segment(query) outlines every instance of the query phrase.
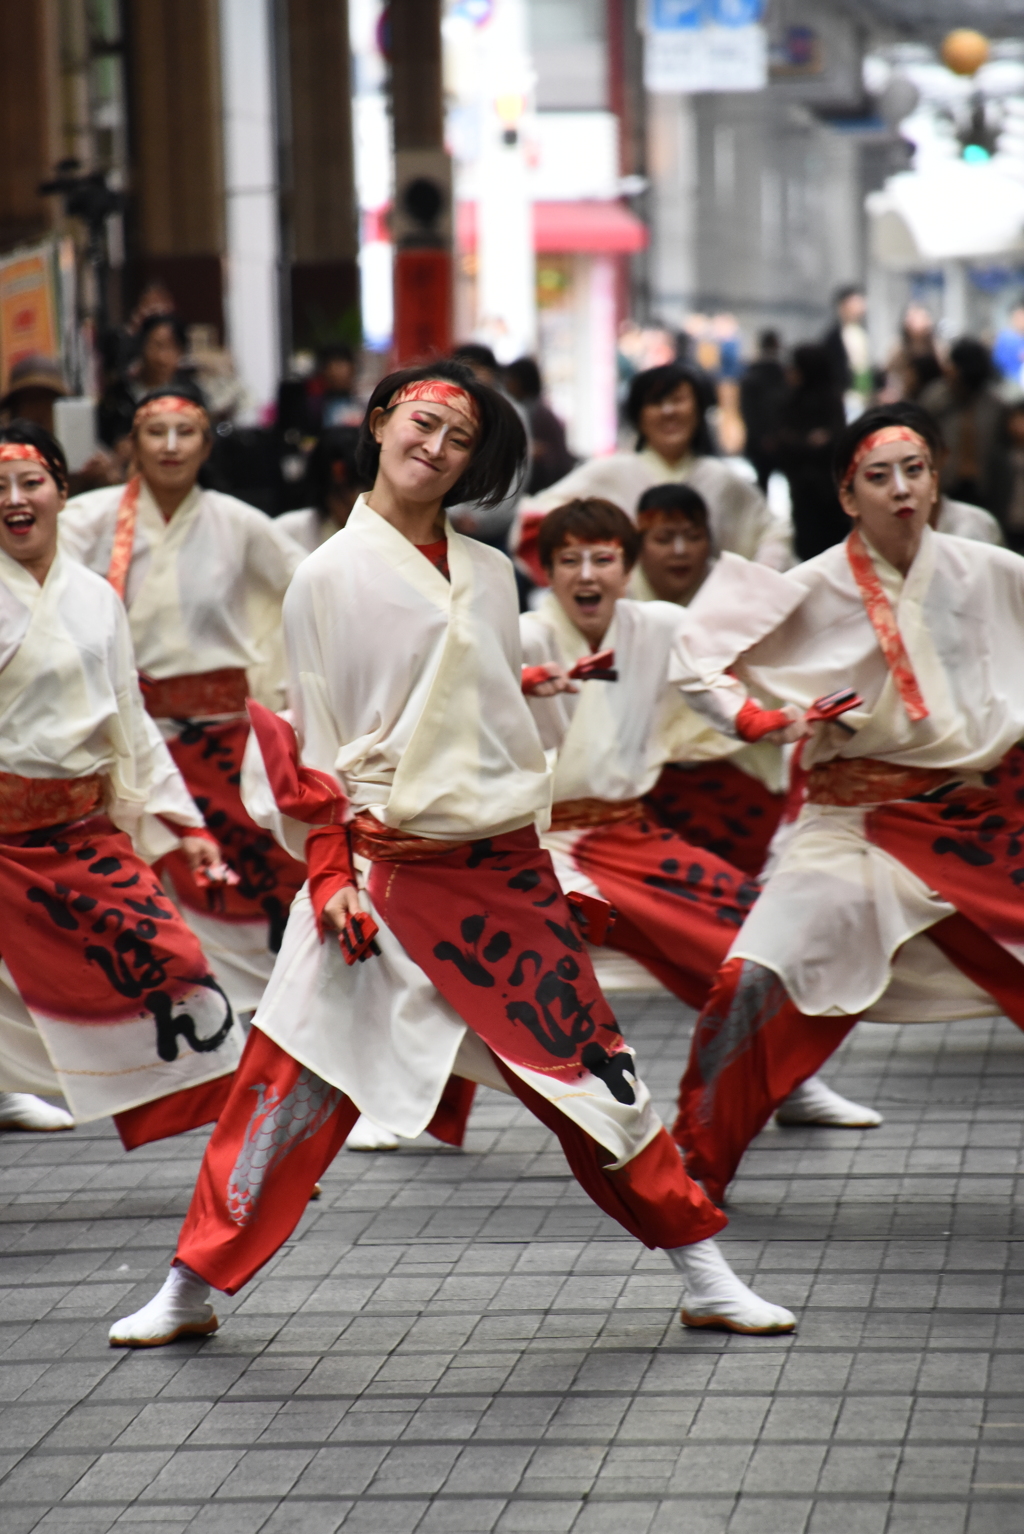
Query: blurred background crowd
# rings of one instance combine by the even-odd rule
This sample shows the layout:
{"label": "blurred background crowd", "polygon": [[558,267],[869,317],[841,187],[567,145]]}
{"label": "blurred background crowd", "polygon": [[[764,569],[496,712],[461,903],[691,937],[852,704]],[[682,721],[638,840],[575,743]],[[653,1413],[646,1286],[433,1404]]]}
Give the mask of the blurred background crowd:
{"label": "blurred background crowd", "polygon": [[946,445],[941,478],[953,529],[1024,551],[1024,45],[1012,4],[973,5],[969,31],[954,0],[691,0],[45,0],[28,9],[0,0],[0,23],[12,41],[0,66],[17,151],[0,175],[0,417],[33,419],[56,430],[69,452],[76,493],[128,478],[132,409],[151,388],[187,380],[203,391],[217,429],[205,480],[277,517],[314,507],[325,525],[341,525],[357,491],[352,447],[366,397],[390,365],[453,354],[515,401],[528,429],[532,456],[521,495],[485,517],[461,509],[463,530],[507,548],[519,500],[547,491],[579,463],[634,448],[646,373],[679,363],[694,404],[671,461],[714,454],[791,526],[793,558],[808,559],[846,534],[829,467],[841,426],[872,403],[916,399],[936,417]]}

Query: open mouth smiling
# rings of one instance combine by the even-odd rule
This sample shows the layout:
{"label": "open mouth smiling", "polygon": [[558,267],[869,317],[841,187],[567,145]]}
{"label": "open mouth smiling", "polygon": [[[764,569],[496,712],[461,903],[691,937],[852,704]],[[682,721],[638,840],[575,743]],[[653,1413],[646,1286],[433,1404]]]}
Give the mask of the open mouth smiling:
{"label": "open mouth smiling", "polygon": [[34,514],[28,511],[17,511],[6,514],[3,519],[5,525],[12,533],[23,535],[33,528],[36,520]]}

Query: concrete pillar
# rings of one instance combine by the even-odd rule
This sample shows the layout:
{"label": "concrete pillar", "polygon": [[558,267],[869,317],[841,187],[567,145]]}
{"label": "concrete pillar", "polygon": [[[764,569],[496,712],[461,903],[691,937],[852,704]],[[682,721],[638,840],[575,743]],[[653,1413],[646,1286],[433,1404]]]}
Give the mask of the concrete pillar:
{"label": "concrete pillar", "polygon": [[0,0],[0,105],[0,249],[39,239],[51,230],[59,211],[59,202],[39,196],[37,186],[52,176],[54,164],[61,156],[58,35],[55,0]]}
{"label": "concrete pillar", "polygon": [[220,0],[220,13],[227,264],[227,339],[237,370],[258,409],[274,399],[281,370],[278,288],[278,208],[277,157],[272,55],[272,18],[269,0]]}
{"label": "concrete pillar", "polygon": [[287,0],[289,187],[285,222],[289,238],[286,253],[290,268],[291,345],[308,349],[332,340],[355,341],[359,326],[359,235],[353,160],[352,94],[347,0]]}
{"label": "concrete pillar", "polygon": [[129,266],[129,305],[149,280],[166,283],[185,322],[211,323],[224,334],[222,264],[225,251],[223,148],[218,0],[127,0],[128,61],[127,70],[131,118],[131,199],[128,218]]}
{"label": "concrete pillar", "polygon": [[389,11],[391,35],[391,91],[395,160],[395,199],[393,226],[396,247],[395,270],[395,351],[398,362],[410,362],[449,351],[452,343],[452,210],[450,161],[444,149],[441,26],[441,0],[392,0]]}

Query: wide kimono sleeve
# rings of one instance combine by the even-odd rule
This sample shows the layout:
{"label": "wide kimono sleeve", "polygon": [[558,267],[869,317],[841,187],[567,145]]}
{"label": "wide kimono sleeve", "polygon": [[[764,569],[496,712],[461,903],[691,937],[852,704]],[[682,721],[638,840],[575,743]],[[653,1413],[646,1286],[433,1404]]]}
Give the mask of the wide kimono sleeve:
{"label": "wide kimono sleeve", "polygon": [[735,719],[749,695],[746,687],[735,673],[746,653],[775,630],[803,603],[808,591],[795,571],[786,576],[733,555],[721,554],[712,574],[688,608],[689,622],[678,630],[669,661],[668,680],[681,691],[687,703],[718,731],[732,739],[740,739]]}
{"label": "wide kimono sleeve", "polygon": [[247,669],[249,694],[276,711],[284,705],[286,666],[282,628],[282,601],[294,574],[307,552],[268,517],[254,509],[246,508],[251,514],[245,518],[245,565],[247,617],[250,637],[261,657],[260,663]]}
{"label": "wide kimono sleeve", "polygon": [[108,779],[108,812],[114,823],[129,834],[139,855],[151,863],[179,846],[180,838],[167,822],[184,832],[203,829],[204,821],[156,725],[145,710],[138,684],[127,617],[121,604],[111,590],[109,603],[114,617],[109,656],[111,677],[117,701],[117,713],[110,726],[115,757]]}

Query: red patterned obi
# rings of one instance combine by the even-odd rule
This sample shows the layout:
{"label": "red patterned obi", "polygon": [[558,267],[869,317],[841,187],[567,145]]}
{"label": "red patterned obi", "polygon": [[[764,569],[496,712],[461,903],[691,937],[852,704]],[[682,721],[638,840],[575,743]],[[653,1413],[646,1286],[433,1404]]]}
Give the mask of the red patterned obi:
{"label": "red patterned obi", "polygon": [[637,798],[621,801],[610,801],[598,798],[586,797],[555,803],[552,808],[551,831],[558,832],[580,829],[590,829],[600,826],[640,820],[645,814],[643,799]]}
{"label": "red patterned obi", "polygon": [[71,779],[30,778],[0,771],[0,834],[11,835],[28,832],[81,819],[102,806],[106,780],[100,775]]}
{"label": "red patterned obi", "polygon": [[139,680],[144,703],[148,713],[155,718],[193,719],[245,712],[248,682],[243,668],[223,668],[218,670],[155,680],[140,673]]}
{"label": "red patterned obi", "polygon": [[839,758],[810,768],[807,781],[807,802],[814,804],[842,807],[853,807],[904,800],[933,791],[956,778],[950,770],[902,767],[869,757],[848,759]]}
{"label": "red patterned obi", "polygon": [[443,841],[424,838],[386,826],[368,811],[362,811],[351,821],[349,829],[352,851],[372,862],[418,862],[456,851],[469,845],[466,841]]}

